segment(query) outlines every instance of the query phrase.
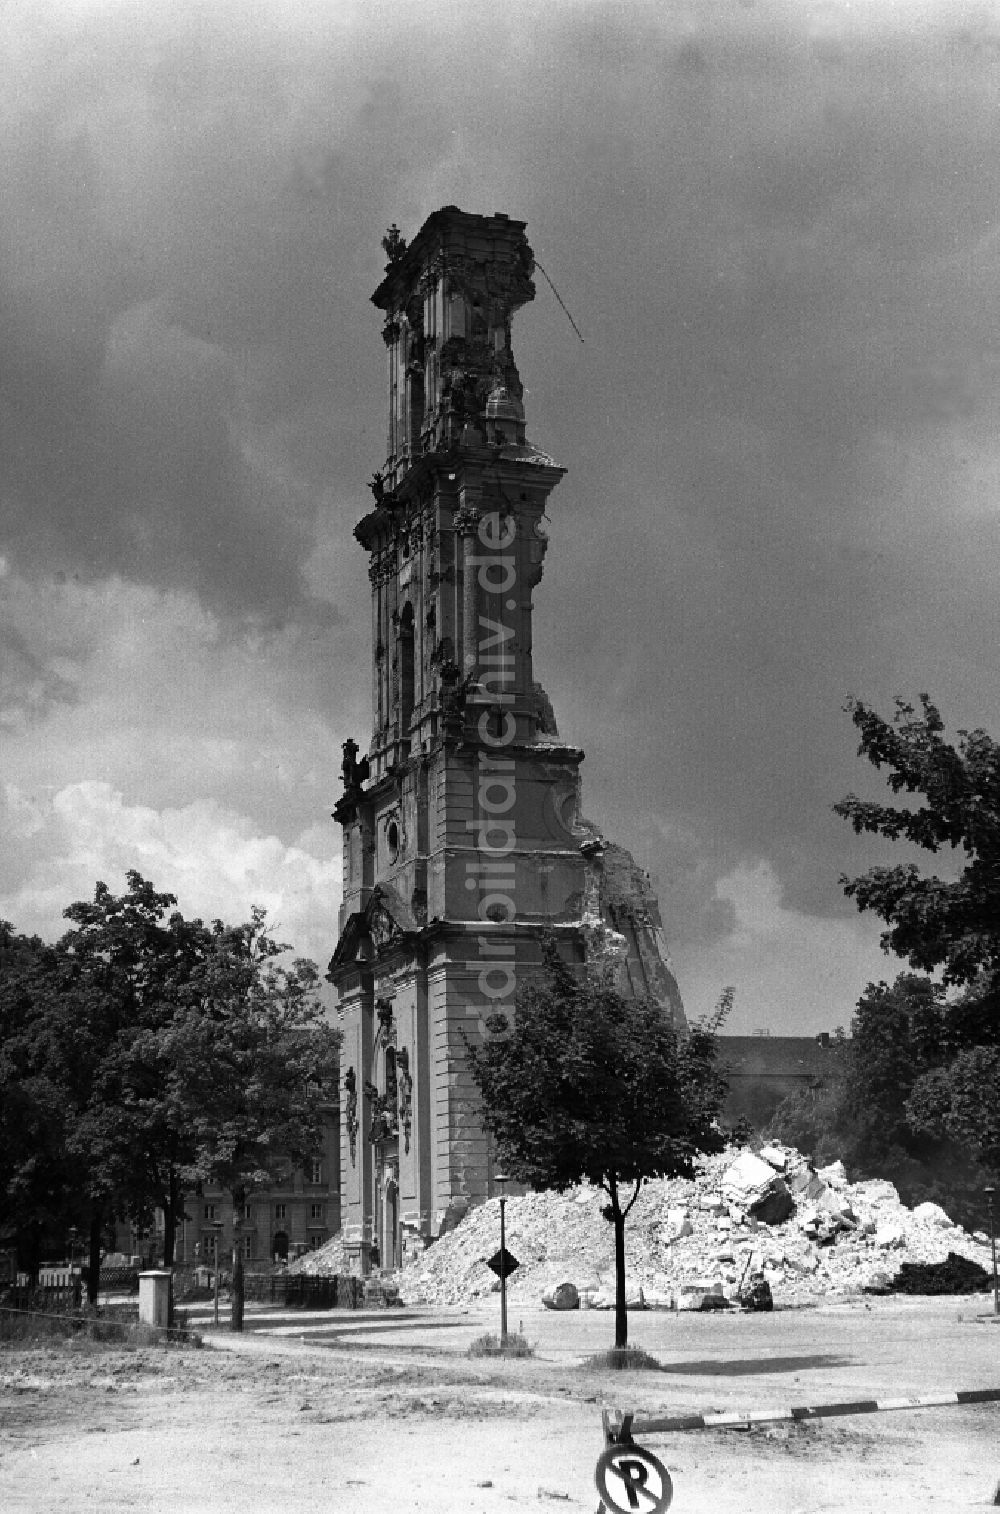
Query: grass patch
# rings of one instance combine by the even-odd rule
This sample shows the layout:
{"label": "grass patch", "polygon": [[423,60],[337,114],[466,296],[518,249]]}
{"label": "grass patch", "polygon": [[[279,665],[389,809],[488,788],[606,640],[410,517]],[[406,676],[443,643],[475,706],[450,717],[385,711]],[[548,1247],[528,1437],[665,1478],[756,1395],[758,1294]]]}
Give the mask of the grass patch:
{"label": "grass patch", "polygon": [[202,1346],[202,1337],[183,1326],[167,1331],[130,1319],[107,1318],[81,1313],[61,1314],[0,1308],[0,1345],[17,1347],[29,1347],[58,1340],[84,1341],[132,1350],[154,1347],[184,1346],[197,1347]]}
{"label": "grass patch", "polygon": [[504,1341],[495,1333],[487,1333],[473,1341],[466,1353],[471,1357],[500,1357],[525,1358],[534,1356],[533,1348],[523,1334],[515,1332],[508,1332]]}
{"label": "grass patch", "polygon": [[657,1371],[662,1370],[660,1363],[640,1346],[627,1346],[623,1348],[613,1348],[586,1358],[582,1364],[584,1368],[591,1370],[632,1371],[637,1370]]}

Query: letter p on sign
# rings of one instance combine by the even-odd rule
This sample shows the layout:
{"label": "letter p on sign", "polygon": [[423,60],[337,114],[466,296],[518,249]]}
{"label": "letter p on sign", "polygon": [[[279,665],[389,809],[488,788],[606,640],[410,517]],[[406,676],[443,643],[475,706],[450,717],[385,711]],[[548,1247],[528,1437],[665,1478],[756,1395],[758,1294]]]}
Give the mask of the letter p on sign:
{"label": "letter p on sign", "polygon": [[611,1446],[600,1455],[595,1473],[595,1483],[604,1508],[611,1514],[662,1514],[669,1508],[673,1491],[672,1484],[666,1469],[650,1452],[635,1444]]}

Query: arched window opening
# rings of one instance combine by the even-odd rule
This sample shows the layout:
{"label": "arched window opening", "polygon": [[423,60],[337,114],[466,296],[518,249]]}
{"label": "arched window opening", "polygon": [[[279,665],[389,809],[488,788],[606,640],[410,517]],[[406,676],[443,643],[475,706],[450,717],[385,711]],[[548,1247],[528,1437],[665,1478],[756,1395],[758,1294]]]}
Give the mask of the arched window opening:
{"label": "arched window opening", "polygon": [[413,713],[414,701],[415,667],[414,644],[414,618],[412,605],[407,602],[400,617],[399,640],[400,717],[400,733],[403,737],[408,733]]}
{"label": "arched window opening", "polygon": [[413,362],[410,367],[409,376],[409,419],[408,436],[411,460],[417,458],[422,453],[422,443],[421,439],[425,406],[425,382],[422,362]]}
{"label": "arched window opening", "polygon": [[395,1112],[395,1108],[397,1097],[397,1075],[395,1050],[391,1047],[387,1047],[385,1053],[385,1097],[387,1105]]}

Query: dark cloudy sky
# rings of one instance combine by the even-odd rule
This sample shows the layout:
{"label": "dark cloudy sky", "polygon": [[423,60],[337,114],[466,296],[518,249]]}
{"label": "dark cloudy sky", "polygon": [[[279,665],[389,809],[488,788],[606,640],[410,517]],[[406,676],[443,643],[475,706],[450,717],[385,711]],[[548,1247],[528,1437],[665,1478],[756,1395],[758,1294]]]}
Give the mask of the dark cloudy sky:
{"label": "dark cloudy sky", "polygon": [[351,535],[384,452],[383,348],[370,294],[382,274],[381,234],[392,220],[409,236],[439,204],[517,216],[587,340],[581,345],[544,281],[514,327],[531,437],[570,470],[552,500],[551,549],[537,601],[536,662],[566,735],[585,747],[586,811],[654,873],[683,994],[695,1014],[736,984],[734,1029],[816,1030],[846,1021],[865,981],[897,970],[838,889],[837,876],[893,854],[859,842],[829,807],[850,788],[872,788],[842,703],[853,692],[888,710],[894,695],[933,694],[950,725],[1000,730],[997,569],[1000,562],[998,276],[1000,261],[1000,25],[994,5],[728,0],[476,4],[258,0],[258,4],[8,0],[0,75],[0,649],[0,916],[54,938],[66,903],[136,867],[191,912],[237,918],[261,902],[299,949],[325,962],[335,942],[340,837],[328,814],[337,796],[340,742],[369,733],[367,561]]}

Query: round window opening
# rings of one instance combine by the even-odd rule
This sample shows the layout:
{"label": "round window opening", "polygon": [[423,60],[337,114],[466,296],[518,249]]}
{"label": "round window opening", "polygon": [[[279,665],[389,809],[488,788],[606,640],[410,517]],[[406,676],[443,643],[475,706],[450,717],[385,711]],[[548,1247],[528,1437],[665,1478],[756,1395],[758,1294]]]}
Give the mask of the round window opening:
{"label": "round window opening", "polygon": [[392,819],[387,826],[386,835],[387,844],[390,860],[394,862],[397,858],[399,854],[400,844],[400,835],[398,823]]}

